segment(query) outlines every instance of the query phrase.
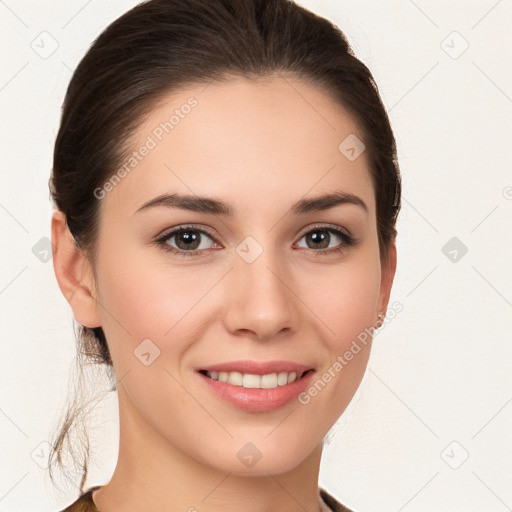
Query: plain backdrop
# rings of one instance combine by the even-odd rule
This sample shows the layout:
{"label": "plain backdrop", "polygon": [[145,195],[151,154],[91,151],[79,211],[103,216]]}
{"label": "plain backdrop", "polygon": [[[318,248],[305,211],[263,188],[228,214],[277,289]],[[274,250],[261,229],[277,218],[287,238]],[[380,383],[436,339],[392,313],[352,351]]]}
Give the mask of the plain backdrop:
{"label": "plain backdrop", "polygon": [[[320,485],[358,512],[473,511],[498,512],[512,509],[512,347],[510,331],[512,316],[512,31],[512,0],[452,1],[403,0],[385,1],[302,0],[298,3],[332,20],[345,32],[356,53],[374,74],[394,129],[403,179],[403,205],[398,224],[398,267],[390,304],[397,300],[404,308],[376,337],[367,373],[354,400],[329,434],[322,461]],[[49,440],[67,400],[75,350],[71,310],[59,290],[46,249],[50,232],[51,205],[47,186],[63,97],[71,74],[92,41],[112,21],[138,2],[129,0],[48,0],[39,3],[27,0],[0,0],[0,98],[1,120],[0,226],[2,237],[0,257],[0,297],[2,354],[0,358],[0,512],[48,512],[59,510],[76,499],[79,491],[71,485],[65,493],[54,491],[44,464]],[[115,393],[109,393],[90,417],[94,459],[88,485],[107,483],[116,463],[118,432]]]}

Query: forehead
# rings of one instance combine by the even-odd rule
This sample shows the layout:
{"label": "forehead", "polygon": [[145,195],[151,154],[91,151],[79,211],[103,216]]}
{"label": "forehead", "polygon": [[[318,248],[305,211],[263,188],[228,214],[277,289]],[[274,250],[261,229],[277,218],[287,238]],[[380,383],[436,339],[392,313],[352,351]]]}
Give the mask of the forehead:
{"label": "forehead", "polygon": [[284,208],[301,197],[335,189],[362,196],[370,209],[374,208],[372,184],[365,151],[357,159],[347,158],[346,145],[365,138],[353,117],[321,89],[294,77],[274,75],[256,80],[234,78],[227,81],[196,85],[173,91],[159,100],[140,125],[130,142],[130,152],[122,163],[125,172],[108,194],[101,208],[123,210],[123,215],[133,213],[147,200],[166,192],[175,192],[225,198],[238,213],[253,203],[275,209],[276,201]]}

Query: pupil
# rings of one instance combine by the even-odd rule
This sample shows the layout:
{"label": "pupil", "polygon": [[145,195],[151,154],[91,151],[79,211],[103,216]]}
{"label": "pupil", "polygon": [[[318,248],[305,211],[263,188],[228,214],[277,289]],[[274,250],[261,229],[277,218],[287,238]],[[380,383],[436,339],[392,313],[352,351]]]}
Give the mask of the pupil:
{"label": "pupil", "polygon": [[184,242],[185,248],[194,248],[198,246],[197,245],[193,247],[192,246],[193,243],[198,241],[198,235],[193,233],[194,232],[187,231],[183,231],[177,238],[183,242]]}
{"label": "pupil", "polygon": [[318,230],[313,232],[310,236],[312,243],[316,246],[320,245],[323,241],[327,240],[327,234],[325,230]]}

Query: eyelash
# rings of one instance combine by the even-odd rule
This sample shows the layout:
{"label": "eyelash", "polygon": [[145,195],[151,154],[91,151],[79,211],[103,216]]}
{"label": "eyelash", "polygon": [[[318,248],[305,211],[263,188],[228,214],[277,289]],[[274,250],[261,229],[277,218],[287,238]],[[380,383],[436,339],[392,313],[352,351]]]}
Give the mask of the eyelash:
{"label": "eyelash", "polygon": [[[174,236],[182,232],[193,231],[206,235],[212,239],[216,243],[218,243],[213,235],[207,231],[199,228],[193,225],[184,225],[165,233],[153,241],[165,251],[176,255],[185,256],[194,256],[205,251],[203,250],[186,251],[177,249],[169,245],[167,241]],[[334,248],[317,250],[313,249],[307,249],[316,253],[315,256],[328,255],[341,252],[352,246],[356,245],[358,241],[351,235],[347,232],[339,228],[327,225],[319,224],[314,226],[302,235],[299,240],[310,233],[316,231],[325,231],[334,233],[342,239],[340,246]]]}

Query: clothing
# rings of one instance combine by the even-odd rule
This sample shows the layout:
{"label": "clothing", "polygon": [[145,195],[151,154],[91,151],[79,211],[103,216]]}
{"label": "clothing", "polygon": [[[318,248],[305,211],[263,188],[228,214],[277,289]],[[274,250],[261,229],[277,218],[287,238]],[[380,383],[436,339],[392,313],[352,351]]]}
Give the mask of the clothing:
{"label": "clothing", "polygon": [[[92,499],[92,492],[99,488],[101,486],[95,486],[86,491],[73,503],[65,509],[59,512],[99,512]],[[340,503],[331,495],[321,488],[319,488],[319,493],[322,512],[353,512]]]}

